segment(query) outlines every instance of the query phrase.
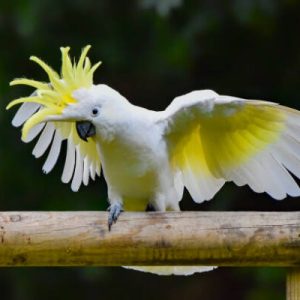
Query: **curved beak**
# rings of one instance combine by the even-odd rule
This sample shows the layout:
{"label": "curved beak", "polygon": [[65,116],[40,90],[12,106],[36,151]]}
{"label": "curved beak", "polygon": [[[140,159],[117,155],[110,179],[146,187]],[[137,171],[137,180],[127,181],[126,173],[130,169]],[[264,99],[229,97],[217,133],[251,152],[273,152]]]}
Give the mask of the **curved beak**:
{"label": "curved beak", "polygon": [[87,141],[87,138],[90,137],[94,136],[96,134],[96,130],[94,125],[91,122],[87,121],[77,121],[76,124],[76,129],[79,136],[82,140]]}

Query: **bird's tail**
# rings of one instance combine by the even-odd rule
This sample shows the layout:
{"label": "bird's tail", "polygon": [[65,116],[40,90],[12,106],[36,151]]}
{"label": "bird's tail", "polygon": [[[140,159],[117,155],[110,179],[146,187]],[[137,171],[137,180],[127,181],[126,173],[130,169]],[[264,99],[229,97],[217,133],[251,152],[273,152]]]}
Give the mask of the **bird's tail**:
{"label": "bird's tail", "polygon": [[186,275],[184,276],[193,275],[194,273],[198,273],[210,271],[216,268],[218,268],[214,266],[124,266],[124,268],[131,269],[144,272],[147,272],[159,275]]}

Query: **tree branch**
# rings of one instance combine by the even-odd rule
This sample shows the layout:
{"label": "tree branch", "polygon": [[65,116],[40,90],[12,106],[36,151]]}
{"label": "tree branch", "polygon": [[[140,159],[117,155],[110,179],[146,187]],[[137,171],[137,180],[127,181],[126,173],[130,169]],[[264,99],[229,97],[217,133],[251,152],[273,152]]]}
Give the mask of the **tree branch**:
{"label": "tree branch", "polygon": [[230,266],[300,266],[300,212],[179,212],[157,213],[122,213],[117,223],[112,226],[112,231],[107,230],[107,212],[0,212],[0,266],[109,266],[132,265],[207,265]]}

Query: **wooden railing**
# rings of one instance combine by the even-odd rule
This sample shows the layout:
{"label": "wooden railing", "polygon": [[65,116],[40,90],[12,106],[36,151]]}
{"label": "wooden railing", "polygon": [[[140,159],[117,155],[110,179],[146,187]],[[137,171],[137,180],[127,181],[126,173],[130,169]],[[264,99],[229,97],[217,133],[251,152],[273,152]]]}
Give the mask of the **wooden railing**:
{"label": "wooden railing", "polygon": [[107,212],[0,212],[0,266],[75,266],[168,265],[206,265],[229,266],[275,266],[290,267],[290,271],[287,277],[287,299],[291,300],[300,299],[300,251],[300,212],[179,212],[157,213],[122,213],[118,221],[109,232],[107,225]]}

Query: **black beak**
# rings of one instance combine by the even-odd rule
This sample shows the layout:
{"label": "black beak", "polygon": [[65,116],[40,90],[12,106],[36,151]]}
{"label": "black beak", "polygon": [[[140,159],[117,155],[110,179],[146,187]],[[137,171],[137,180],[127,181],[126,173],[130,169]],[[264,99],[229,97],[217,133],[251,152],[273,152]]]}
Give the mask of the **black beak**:
{"label": "black beak", "polygon": [[87,121],[78,121],[80,122],[76,122],[76,129],[79,136],[82,140],[87,141],[87,138],[90,137],[94,136],[96,134],[96,130],[94,125],[91,122]]}

